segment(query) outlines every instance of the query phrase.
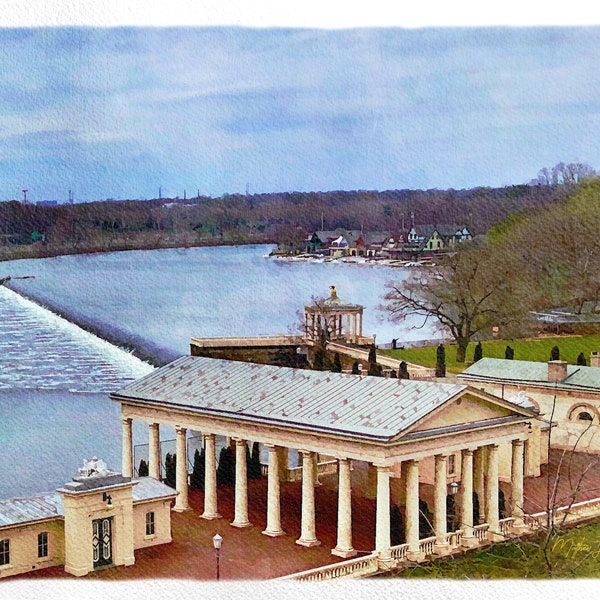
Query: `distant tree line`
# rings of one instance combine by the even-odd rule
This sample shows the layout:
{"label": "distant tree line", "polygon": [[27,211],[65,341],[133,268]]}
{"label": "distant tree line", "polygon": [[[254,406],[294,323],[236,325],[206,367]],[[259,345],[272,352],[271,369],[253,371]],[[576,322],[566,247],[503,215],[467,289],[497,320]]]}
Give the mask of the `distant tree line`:
{"label": "distant tree line", "polygon": [[466,224],[475,235],[483,233],[515,212],[553,204],[565,198],[573,189],[574,184],[564,178],[556,183],[507,186],[500,188],[481,187],[465,190],[419,190],[292,192],[247,195],[235,194],[214,198],[202,196],[188,200],[167,199],[108,201],[50,206],[27,204],[14,201],[0,203],[0,259],[140,248],[180,247],[206,245],[256,243],[299,244],[310,231],[340,228],[395,232],[410,226],[412,213],[416,224],[435,223]]}

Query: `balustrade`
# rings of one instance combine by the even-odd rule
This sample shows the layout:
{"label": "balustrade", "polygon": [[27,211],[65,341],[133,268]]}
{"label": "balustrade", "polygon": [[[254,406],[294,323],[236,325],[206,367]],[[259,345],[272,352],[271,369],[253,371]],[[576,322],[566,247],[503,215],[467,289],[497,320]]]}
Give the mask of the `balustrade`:
{"label": "balustrade", "polygon": [[378,569],[378,553],[373,553],[365,557],[356,558],[333,564],[278,578],[278,580],[291,580],[317,582],[344,577],[361,577],[375,573]]}
{"label": "balustrade", "polygon": [[473,528],[475,537],[480,543],[485,541],[487,532],[489,529],[489,524],[485,523],[476,526]]}
{"label": "balustrade", "polygon": [[434,554],[434,546],[436,541],[436,537],[435,536],[419,540],[419,551],[425,555],[430,555]]}
{"label": "balustrade", "polygon": [[408,544],[403,544],[391,547],[391,556],[392,560],[396,561],[400,561],[406,559],[406,554],[408,550]]}
{"label": "balustrade", "polygon": [[458,530],[451,533],[447,534],[447,543],[448,543],[450,547],[456,547],[460,546],[462,537],[463,536],[463,532],[462,530]]}
{"label": "balustrade", "polygon": [[510,534],[512,525],[513,524],[515,520],[513,517],[503,519],[499,520],[499,529],[502,534],[507,536]]}

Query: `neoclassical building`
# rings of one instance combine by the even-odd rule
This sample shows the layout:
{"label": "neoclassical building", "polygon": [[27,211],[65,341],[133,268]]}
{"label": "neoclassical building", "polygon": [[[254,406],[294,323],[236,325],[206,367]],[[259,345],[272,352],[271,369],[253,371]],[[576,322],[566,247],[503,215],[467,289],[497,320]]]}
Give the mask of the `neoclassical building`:
{"label": "neoclassical building", "polygon": [[552,428],[551,441],[552,447],[569,450],[576,449],[581,452],[600,454],[600,353],[592,352],[590,366],[570,365],[561,360],[550,361],[546,363],[529,361],[483,358],[470,366],[457,377],[465,383],[482,388],[488,392],[509,399],[519,397],[527,400],[538,409],[539,413],[557,425]]}
{"label": "neoclassical building", "polygon": [[[360,493],[376,495],[375,551],[382,566],[391,560],[390,507],[396,503],[404,513],[405,544],[402,551],[410,558],[447,553],[456,545],[472,546],[484,539],[502,539],[509,527],[517,529],[523,525],[523,478],[538,473],[545,456],[540,443],[540,426],[534,406],[525,399],[519,404],[461,384],[392,379],[300,369],[185,355],[111,395],[111,399],[120,404],[123,427],[123,476],[133,475],[132,421],[140,421],[148,426],[150,477],[160,477],[160,431],[163,424],[176,428],[177,449],[176,498],[174,510],[188,511],[187,431],[202,432],[205,450],[204,519],[219,519],[215,442],[217,436],[225,436],[235,443],[235,513],[231,525],[242,528],[249,526],[246,444],[252,440],[268,449],[267,498],[263,533],[267,536],[282,536],[280,480],[289,449],[296,449],[302,457],[302,504],[298,516],[301,533],[296,543],[303,546],[319,545],[319,525],[315,517],[315,461],[318,456],[337,461],[337,542],[331,554],[347,558],[355,555],[350,495]],[[419,511],[424,499],[432,509],[433,536],[419,540]],[[452,495],[460,534],[448,530],[448,495]],[[498,504],[506,499],[505,516]],[[358,480],[360,472],[368,474],[363,482]]]}

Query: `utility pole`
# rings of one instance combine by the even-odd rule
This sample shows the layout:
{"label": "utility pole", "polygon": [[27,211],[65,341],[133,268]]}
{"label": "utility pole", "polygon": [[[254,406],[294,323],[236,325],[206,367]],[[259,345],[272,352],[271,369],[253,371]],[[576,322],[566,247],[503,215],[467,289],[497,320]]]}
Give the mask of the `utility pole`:
{"label": "utility pole", "polygon": [[24,195],[23,202],[25,204],[27,204],[27,189],[23,189],[22,191]]}
{"label": "utility pole", "polygon": [[159,187],[159,200],[162,200],[162,187]]}

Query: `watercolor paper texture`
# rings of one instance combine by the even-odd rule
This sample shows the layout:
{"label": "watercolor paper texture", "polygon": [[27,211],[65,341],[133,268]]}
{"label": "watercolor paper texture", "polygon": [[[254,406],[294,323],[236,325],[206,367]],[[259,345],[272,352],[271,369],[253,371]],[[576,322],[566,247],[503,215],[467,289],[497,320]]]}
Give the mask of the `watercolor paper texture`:
{"label": "watercolor paper texture", "polygon": [[[569,162],[600,168],[600,70],[600,29],[589,10],[532,8],[506,2],[506,12],[478,13],[454,3],[406,13],[379,1],[365,7],[269,2],[245,3],[177,2],[167,11],[154,1],[91,7],[19,3],[0,20],[0,201],[55,204],[162,199],[167,203],[186,199],[355,190],[458,190],[526,185],[537,179],[542,169]],[[166,240],[162,249],[78,255],[75,244],[68,256],[0,262],[0,278],[11,276],[11,289],[0,287],[0,438],[2,442],[0,499],[53,491],[75,476],[83,460],[98,454],[112,469],[121,470],[123,428],[118,405],[107,397],[188,351],[190,338],[298,334],[304,306],[336,286],[343,300],[364,306],[364,334],[383,344],[441,339],[438,329],[417,319],[394,323],[380,310],[387,281],[406,278],[408,272],[388,266],[278,262],[264,257],[275,248],[257,233],[258,244],[178,248]],[[188,530],[203,536],[198,568],[213,578],[212,534],[219,531],[224,537],[221,571],[224,579],[237,580],[239,593],[257,593],[245,580],[280,572],[277,557],[269,553],[270,536],[255,535],[259,559],[244,557],[244,528],[231,528],[228,521],[200,521],[196,504]],[[196,565],[177,561],[168,551],[156,550],[162,579],[169,559],[177,583],[138,581],[121,588],[127,596],[151,590],[165,598],[198,591],[187,579]],[[337,500],[334,493],[331,514],[317,515],[331,524],[333,544],[297,549],[311,560],[290,559],[290,573],[328,561],[337,540]],[[133,421],[134,467],[149,456],[147,425]],[[26,580],[1,580],[0,591],[34,593],[48,584],[40,575]],[[503,419],[507,407],[470,397],[472,411]],[[167,423],[161,433],[165,453],[178,451],[176,423]],[[86,594],[120,593],[107,576],[104,582],[85,583]],[[72,593],[70,581],[51,581],[49,590],[60,598]],[[189,465],[202,445],[198,432],[188,431]],[[375,519],[361,547],[359,557],[374,550]],[[242,518],[231,489],[223,505]],[[318,229],[335,229],[339,224],[320,216]],[[441,418],[446,424],[461,417],[466,406]],[[311,547],[310,531],[301,531],[300,540]],[[298,451],[286,459],[297,470]],[[181,527],[186,521],[176,514],[171,525]],[[10,222],[2,225],[6,239],[12,235]],[[270,451],[264,447],[260,459],[267,465]],[[453,588],[452,594],[469,597],[469,591]],[[374,483],[365,471],[365,488]]]}

